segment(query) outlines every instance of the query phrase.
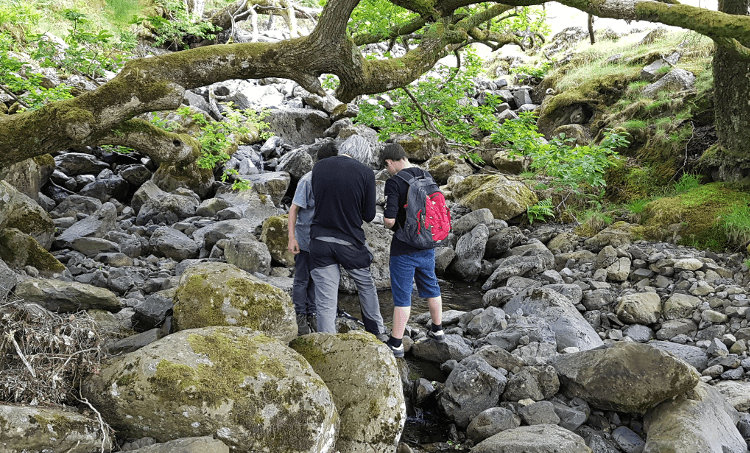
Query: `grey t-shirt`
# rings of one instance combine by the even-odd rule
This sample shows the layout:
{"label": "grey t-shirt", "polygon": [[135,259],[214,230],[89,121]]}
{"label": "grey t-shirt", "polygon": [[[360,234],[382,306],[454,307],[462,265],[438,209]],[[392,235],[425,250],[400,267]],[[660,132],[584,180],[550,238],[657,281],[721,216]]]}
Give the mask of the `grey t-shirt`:
{"label": "grey t-shirt", "polygon": [[295,227],[295,236],[298,242],[300,249],[309,252],[310,234],[310,228],[314,212],[314,200],[311,181],[312,176],[312,172],[308,172],[300,179],[293,198],[292,203],[299,206]]}

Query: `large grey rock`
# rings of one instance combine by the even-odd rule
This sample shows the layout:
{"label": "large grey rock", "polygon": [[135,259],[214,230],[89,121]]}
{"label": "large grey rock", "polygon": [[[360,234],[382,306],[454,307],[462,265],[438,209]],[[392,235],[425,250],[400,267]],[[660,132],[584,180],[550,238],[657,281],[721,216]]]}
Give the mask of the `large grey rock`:
{"label": "large grey rock", "polygon": [[618,318],[623,322],[630,324],[638,324],[649,325],[656,322],[661,314],[661,301],[659,295],[654,292],[639,292],[641,293],[625,294],[620,300],[615,310]]}
{"label": "large grey rock", "polygon": [[323,136],[327,128],[331,126],[331,122],[327,115],[322,111],[298,108],[284,108],[270,110],[270,115],[266,118],[266,122],[270,125],[270,132],[283,139],[284,142],[296,147],[300,145],[313,143],[316,138]]}
{"label": "large grey rock", "polygon": [[169,335],[134,352],[114,358],[103,365],[100,373],[87,376],[82,385],[82,393],[101,413],[104,419],[125,438],[152,437],[161,443],[186,437],[211,436],[223,442],[237,452],[276,452],[333,453],[337,429],[338,417],[330,391],[306,360],[280,342],[259,332],[244,327],[209,327],[182,331]]}
{"label": "large grey rock", "polygon": [[424,163],[424,167],[433,177],[438,184],[442,185],[446,184],[449,178],[454,175],[461,177],[469,176],[473,173],[473,169],[461,158],[459,153],[451,153],[449,154],[440,154],[433,157]]}
{"label": "large grey rock", "polygon": [[502,330],[490,333],[483,338],[477,341],[477,346],[490,345],[496,346],[508,351],[512,351],[516,349],[521,342],[521,338],[525,338],[532,342],[544,343],[557,346],[556,334],[552,329],[549,322],[545,319],[535,316],[525,316],[514,313],[510,317],[507,326]]}
{"label": "large grey rock", "polygon": [[440,404],[448,417],[455,421],[459,427],[466,428],[471,420],[485,410],[497,405],[500,396],[504,391],[507,380],[505,376],[487,363],[481,356],[473,356],[463,360],[452,370],[445,383],[445,387],[440,400]]}
{"label": "large grey rock", "polygon": [[297,336],[297,327],[294,309],[289,295],[283,291],[230,264],[213,262],[195,264],[187,268],[183,273],[174,297],[174,321],[176,330],[180,330],[219,325],[248,327],[287,343]]}
{"label": "large grey rock", "polygon": [[489,231],[486,224],[480,223],[474,227],[470,233],[465,234],[459,239],[455,249],[456,254],[456,258],[450,268],[452,272],[462,279],[468,281],[474,281],[479,277],[482,267],[482,258],[484,254],[486,243],[489,237]]}
{"label": "large grey rock", "polygon": [[96,198],[83,196],[76,194],[72,194],[59,203],[50,213],[53,218],[74,217],[80,213],[90,215],[97,211],[102,206],[102,202]]}
{"label": "large grey rock", "polygon": [[221,441],[209,436],[193,437],[177,439],[172,441],[147,446],[133,450],[128,450],[132,453],[229,453],[229,447]]}
{"label": "large grey rock", "polygon": [[138,225],[145,225],[150,221],[156,224],[162,223],[171,224],[195,215],[200,199],[196,197],[188,195],[182,195],[171,193],[162,193],[154,198],[151,198],[145,201],[138,211],[135,223]]}
{"label": "large grey rock", "polygon": [[291,181],[290,174],[285,171],[277,171],[275,172],[266,172],[254,175],[250,175],[245,177],[252,185],[252,189],[257,192],[262,200],[265,197],[269,197],[271,202],[275,205],[278,205],[283,197],[286,193]]}
{"label": "large grey rock", "polygon": [[303,149],[297,149],[287,153],[280,158],[276,170],[281,171],[288,172],[293,180],[297,181],[308,172],[311,171],[314,163],[313,157]]}
{"label": "large grey rock", "polygon": [[616,223],[606,228],[590,238],[585,240],[584,243],[588,248],[591,248],[597,252],[609,245],[615,248],[622,246],[626,246],[631,243],[633,236],[632,231],[633,225],[623,222],[616,222]]}
{"label": "large grey rock", "polygon": [[490,237],[486,245],[484,258],[487,259],[495,258],[499,257],[521,243],[526,238],[518,227],[514,226],[502,229]]}
{"label": "large grey rock", "polygon": [[451,223],[452,231],[459,236],[474,229],[477,225],[482,224],[489,225],[494,218],[491,211],[486,208],[481,208],[483,209],[476,210],[460,217]]}
{"label": "large grey rock", "polygon": [[695,75],[692,73],[686,70],[678,68],[674,68],[659,80],[645,87],[642,92],[643,95],[649,97],[654,97],[661,92],[667,90],[675,92],[689,90],[693,88],[695,80]]}
{"label": "large grey rock", "polygon": [[162,256],[179,261],[197,257],[199,248],[196,242],[180,231],[170,227],[164,226],[157,228],[152,234],[149,241],[150,246],[158,256]]}
{"label": "large grey rock", "polygon": [[112,451],[115,446],[114,440],[96,417],[86,416],[70,408],[60,408],[39,406],[11,405],[1,404],[0,409],[0,418],[3,422],[3,428],[0,434],[0,447],[3,452],[11,453],[32,452],[87,452]]}
{"label": "large grey rock", "polygon": [[674,293],[664,302],[663,311],[663,315],[665,319],[670,320],[682,318],[691,318],[693,311],[701,304],[701,300],[698,297],[686,294],[678,293]]}
{"label": "large grey rock", "polygon": [[73,176],[85,174],[98,175],[101,171],[109,168],[108,164],[97,159],[96,157],[89,154],[74,152],[67,152],[54,157],[56,168],[69,176]]}
{"label": "large grey rock", "polygon": [[248,231],[252,232],[256,227],[262,225],[266,218],[271,216],[284,214],[280,210],[276,208],[270,197],[259,195],[256,191],[252,190],[234,191],[229,188],[221,188],[216,192],[216,197],[224,200],[230,203],[231,207],[218,212],[217,215],[219,220],[244,219],[248,221],[248,226],[252,227]]}
{"label": "large grey rock", "polygon": [[516,428],[521,425],[521,418],[508,409],[499,407],[493,407],[482,412],[471,421],[467,428],[467,434],[475,443],[479,443],[485,439],[505,430]]}
{"label": "large grey rock", "polygon": [[593,453],[580,436],[564,428],[549,424],[541,424],[532,426],[522,426],[512,429],[508,429],[488,438],[472,448],[471,453],[557,453],[561,452],[570,453]]}
{"label": "large grey rock", "polygon": [[655,340],[648,342],[649,345],[670,353],[690,364],[700,372],[707,368],[708,364],[708,356],[705,350],[696,346],[684,345],[668,341]]}
{"label": "large grey rock", "polygon": [[533,248],[528,250],[522,255],[513,255],[501,260],[491,275],[485,282],[482,287],[484,291],[497,287],[505,280],[513,276],[526,276],[541,273],[553,267],[555,258],[549,250],[542,246],[544,248]]}
{"label": "large grey rock", "polygon": [[419,161],[425,161],[437,155],[442,154],[446,151],[446,143],[444,138],[436,136],[429,131],[421,130],[411,134],[399,135],[394,138],[395,142],[401,144],[410,160]]}
{"label": "large grey rock", "polygon": [[15,295],[29,303],[35,303],[53,312],[75,312],[83,310],[98,309],[116,312],[122,308],[122,304],[116,295],[107,289],[81,283],[58,280],[37,278],[27,278],[16,285]]}
{"label": "large grey rock", "polygon": [[646,413],[644,417],[644,427],[647,437],[644,453],[656,453],[664,451],[714,453],[747,453],[747,444],[735,425],[739,419],[739,415],[717,390],[703,383],[700,383],[692,389],[671,400],[665,401]]}
{"label": "large grey rock", "polygon": [[[446,342],[440,343],[433,341],[420,341],[413,344],[410,352],[415,357],[430,362],[441,364],[449,360],[453,360],[460,361],[472,354],[472,348],[466,344],[461,336],[452,334],[446,334]],[[442,325],[446,325],[445,317]]]}
{"label": "large grey rock", "polygon": [[4,180],[19,191],[36,202],[42,187],[48,180],[54,169],[55,165],[54,161],[49,154],[23,160],[0,169],[0,180]]}
{"label": "large grey rock", "polygon": [[561,355],[553,360],[553,364],[557,370],[562,387],[571,395],[579,397],[587,402],[593,407],[606,410],[643,413],[668,399],[684,394],[694,387],[699,379],[699,375],[694,368],[682,360],[663,351],[641,343],[617,343],[611,347]]}
{"label": "large grey rock", "polygon": [[82,237],[102,237],[108,232],[116,229],[117,214],[117,210],[114,204],[110,202],[105,202],[99,209],[89,216],[77,222],[65,230],[56,238],[55,243],[62,248],[69,247],[75,239]]}
{"label": "large grey rock", "polygon": [[149,200],[158,198],[159,196],[168,194],[160,188],[153,182],[149,180],[140,186],[133,195],[130,205],[136,214],[140,211],[141,207]]}
{"label": "large grey rock", "polygon": [[4,180],[0,180],[0,230],[8,228],[15,228],[32,237],[44,248],[49,250],[54,236],[55,225],[50,215],[33,200],[19,191]]}
{"label": "large grey rock", "polygon": [[746,412],[750,409],[750,383],[745,381],[723,381],[715,383],[713,387],[720,392],[729,404],[734,407],[737,411]]}
{"label": "large grey rock", "polygon": [[323,379],[331,393],[341,421],[335,448],[342,453],[390,453],[394,451],[399,440],[406,421],[406,409],[398,365],[390,349],[372,335],[361,330],[339,335],[318,333],[301,337],[293,341],[290,346],[306,358],[318,375]]}
{"label": "large grey rock", "polygon": [[526,316],[532,315],[546,320],[555,334],[558,351],[570,347],[575,347],[581,350],[593,349],[602,345],[602,341],[596,332],[575,307],[571,301],[557,292],[546,288],[535,288],[518,294],[509,301],[504,308],[505,312],[512,315],[519,311]]}
{"label": "large grey rock", "polygon": [[226,258],[226,262],[248,272],[257,272],[266,275],[270,274],[272,256],[266,244],[257,240],[250,234],[246,234],[229,239],[224,248],[224,253]]}

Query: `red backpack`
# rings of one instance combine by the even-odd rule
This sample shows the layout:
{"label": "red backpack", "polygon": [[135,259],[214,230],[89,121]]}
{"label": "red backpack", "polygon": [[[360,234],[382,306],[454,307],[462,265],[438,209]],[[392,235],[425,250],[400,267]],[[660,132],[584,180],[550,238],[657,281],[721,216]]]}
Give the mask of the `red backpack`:
{"label": "red backpack", "polygon": [[416,248],[425,249],[434,248],[441,245],[448,236],[451,229],[451,221],[450,212],[447,206],[445,198],[434,179],[427,173],[423,171],[421,176],[412,176],[408,179],[400,174],[395,174],[409,185],[407,196],[407,202],[404,206],[406,213],[406,218],[404,223],[395,234],[398,239]]}

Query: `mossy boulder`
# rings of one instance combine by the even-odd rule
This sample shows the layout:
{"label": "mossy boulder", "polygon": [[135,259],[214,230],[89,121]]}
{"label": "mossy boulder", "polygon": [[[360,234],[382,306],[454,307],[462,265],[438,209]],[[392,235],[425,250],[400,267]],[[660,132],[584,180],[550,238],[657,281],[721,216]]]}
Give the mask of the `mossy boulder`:
{"label": "mossy boulder", "polygon": [[51,246],[54,237],[55,225],[50,215],[33,200],[16,189],[3,179],[0,183],[0,229],[15,228],[31,236],[44,248],[48,250]]}
{"label": "mossy boulder", "polygon": [[391,453],[395,450],[406,420],[406,411],[402,386],[398,367],[391,351],[371,334],[360,331],[353,331],[339,335],[320,333],[302,336],[293,341],[290,346],[305,357],[329,388],[341,420],[336,446],[340,453]]}
{"label": "mossy boulder", "polygon": [[230,264],[214,262],[195,264],[187,268],[183,274],[175,294],[173,311],[175,327],[180,330],[211,326],[238,326],[252,328],[287,343],[297,336],[297,327],[294,309],[290,296],[285,292]]}
{"label": "mossy boulder", "polygon": [[449,177],[453,175],[464,176],[472,175],[473,170],[458,153],[451,153],[438,155],[431,158],[425,163],[424,167],[433,177],[438,184],[443,185],[447,183]]}
{"label": "mossy boulder", "polygon": [[669,353],[645,344],[621,342],[606,348],[599,348],[571,354],[559,355],[553,361],[563,389],[571,395],[582,398],[594,408],[622,412],[643,413],[666,400],[685,394],[694,388],[699,381],[700,376],[693,366]]}
{"label": "mossy boulder", "polygon": [[473,175],[467,177],[453,187],[452,194],[458,203],[468,207],[473,210],[484,208],[490,209],[495,219],[508,220],[526,212],[527,207],[534,205],[539,201],[536,194],[525,185],[522,181],[501,175]]}
{"label": "mossy boulder", "polygon": [[651,240],[673,240],[679,244],[688,245],[700,248],[708,248],[720,251],[730,244],[723,222],[724,217],[736,206],[746,206],[750,201],[750,194],[732,189],[725,183],[709,183],[675,196],[657,199],[646,206],[642,214],[644,219],[641,226],[634,229],[634,233]]}
{"label": "mossy boulder", "polygon": [[295,259],[295,255],[288,251],[288,215],[269,217],[263,224],[260,240],[267,246],[271,256],[274,261],[288,267],[294,266]]}
{"label": "mossy boulder", "polygon": [[77,452],[112,451],[115,445],[107,430],[102,430],[99,420],[95,417],[86,416],[70,408],[60,408],[36,406],[0,405],[0,425],[4,426],[0,434],[0,443],[3,447],[1,451],[10,453],[32,451]]}
{"label": "mossy boulder", "polygon": [[166,192],[172,192],[179,188],[186,188],[193,191],[202,198],[207,197],[212,188],[214,181],[214,176],[212,170],[201,168],[194,162],[187,165],[177,164],[165,162],[161,164],[152,177],[154,184]]}
{"label": "mossy boulder", "polygon": [[420,130],[409,134],[399,135],[394,137],[394,141],[400,144],[403,148],[410,160],[421,162],[426,161],[435,156],[446,152],[447,146],[444,138],[435,135],[426,130]]}
{"label": "mossy boulder", "polygon": [[0,230],[0,258],[10,267],[16,269],[22,269],[26,266],[32,266],[38,270],[44,275],[50,276],[55,273],[59,273],[65,270],[65,266],[31,236],[22,232],[14,227],[6,230]]}
{"label": "mossy boulder", "polygon": [[339,422],[331,394],[326,385],[303,357],[277,340],[254,330],[242,327],[207,327],[182,331],[169,335],[134,352],[120,356],[104,363],[99,373],[87,376],[82,385],[82,393],[101,413],[104,419],[122,436],[128,438],[151,437],[161,442],[187,437],[211,436],[222,441],[236,452],[332,453]]}

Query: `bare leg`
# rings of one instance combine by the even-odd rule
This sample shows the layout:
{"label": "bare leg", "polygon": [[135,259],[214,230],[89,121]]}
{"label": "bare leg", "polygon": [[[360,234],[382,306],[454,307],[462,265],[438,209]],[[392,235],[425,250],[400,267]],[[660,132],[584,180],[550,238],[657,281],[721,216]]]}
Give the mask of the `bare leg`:
{"label": "bare leg", "polygon": [[392,337],[401,340],[403,336],[407,322],[409,318],[410,314],[410,307],[394,307],[393,318],[393,329],[391,333]]}
{"label": "bare leg", "polygon": [[[427,299],[429,311],[431,316],[432,324],[437,325],[442,325],[442,300],[441,296],[433,298],[429,298]],[[394,329],[395,327],[395,313],[394,315]]]}

